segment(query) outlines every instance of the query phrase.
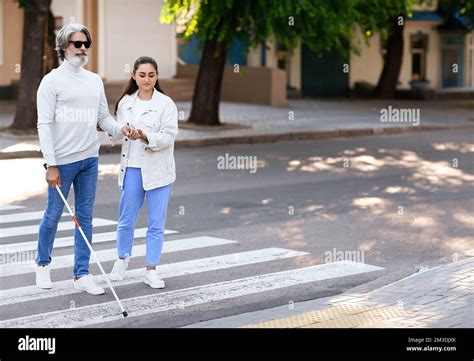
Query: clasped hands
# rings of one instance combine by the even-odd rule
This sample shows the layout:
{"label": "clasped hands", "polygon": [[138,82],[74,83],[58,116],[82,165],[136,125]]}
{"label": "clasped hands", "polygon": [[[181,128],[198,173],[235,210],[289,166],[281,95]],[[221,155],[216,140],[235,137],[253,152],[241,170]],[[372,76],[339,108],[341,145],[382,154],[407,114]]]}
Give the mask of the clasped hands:
{"label": "clasped hands", "polygon": [[132,140],[136,140],[141,139],[147,141],[147,138],[145,134],[142,130],[136,128],[131,125],[127,125],[121,128],[122,134]]}

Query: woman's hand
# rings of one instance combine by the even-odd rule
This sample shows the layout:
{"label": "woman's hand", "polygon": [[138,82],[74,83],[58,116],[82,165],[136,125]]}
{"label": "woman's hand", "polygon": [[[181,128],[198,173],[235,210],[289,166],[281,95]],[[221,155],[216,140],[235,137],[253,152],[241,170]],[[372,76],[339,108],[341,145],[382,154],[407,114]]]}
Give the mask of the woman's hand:
{"label": "woman's hand", "polygon": [[140,139],[148,143],[148,138],[146,134],[147,133],[145,133],[140,129],[138,129],[139,135],[139,139]]}

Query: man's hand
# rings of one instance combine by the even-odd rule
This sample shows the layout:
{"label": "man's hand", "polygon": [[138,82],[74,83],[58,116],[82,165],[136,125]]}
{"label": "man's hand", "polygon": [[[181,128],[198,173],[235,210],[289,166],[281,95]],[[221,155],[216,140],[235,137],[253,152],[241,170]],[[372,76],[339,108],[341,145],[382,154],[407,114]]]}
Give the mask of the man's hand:
{"label": "man's hand", "polygon": [[128,125],[121,128],[121,130],[123,135],[131,139],[131,140],[135,140],[139,134],[137,129],[132,126]]}
{"label": "man's hand", "polygon": [[132,140],[136,140],[141,139],[147,141],[147,137],[145,133],[140,129],[135,129],[136,131],[137,132],[132,135],[134,136],[130,136],[131,141]]}
{"label": "man's hand", "polygon": [[45,177],[48,184],[53,188],[57,187],[55,186],[57,185],[61,186],[61,178],[59,170],[57,167],[51,167],[51,166],[47,168]]}
{"label": "man's hand", "polygon": [[124,136],[128,137],[130,132],[130,128],[129,126],[125,126],[121,128],[121,131]]}

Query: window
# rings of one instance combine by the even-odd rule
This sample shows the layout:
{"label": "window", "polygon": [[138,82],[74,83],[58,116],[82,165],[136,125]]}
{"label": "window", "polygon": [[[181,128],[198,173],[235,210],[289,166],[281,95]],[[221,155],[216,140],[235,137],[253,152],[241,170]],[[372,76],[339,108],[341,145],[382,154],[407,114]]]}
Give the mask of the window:
{"label": "window", "polygon": [[410,35],[411,62],[411,80],[418,81],[426,81],[426,57],[428,40],[428,36],[426,34],[419,33]]}
{"label": "window", "polygon": [[276,49],[277,65],[278,69],[287,70],[288,70],[287,67],[289,59],[289,53],[287,49],[283,44],[277,42]]}

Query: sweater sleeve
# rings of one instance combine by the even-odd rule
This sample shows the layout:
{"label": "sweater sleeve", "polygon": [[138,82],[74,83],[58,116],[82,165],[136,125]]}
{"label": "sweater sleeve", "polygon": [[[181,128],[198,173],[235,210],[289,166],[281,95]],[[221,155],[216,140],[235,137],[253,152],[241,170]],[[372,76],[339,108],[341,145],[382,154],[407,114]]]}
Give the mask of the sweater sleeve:
{"label": "sweater sleeve", "polygon": [[55,112],[57,96],[52,83],[52,79],[46,75],[41,82],[37,92],[37,126],[40,145],[41,150],[46,163],[49,165],[57,165],[55,155],[52,127],[55,120]]}
{"label": "sweater sleeve", "polygon": [[[117,110],[117,122],[120,128],[121,129],[124,125],[122,113],[122,108],[121,106],[123,102],[123,98],[118,105]],[[115,143],[123,139],[123,135],[121,131],[118,134],[114,135],[108,134],[109,136],[109,140],[112,142],[110,143]]]}
{"label": "sweater sleeve", "polygon": [[101,92],[99,108],[98,115],[98,123],[97,123],[100,128],[108,133],[110,137],[115,137],[121,135],[121,129],[118,123],[110,114],[107,101],[105,94],[104,86],[102,80],[100,79],[101,88]]}

